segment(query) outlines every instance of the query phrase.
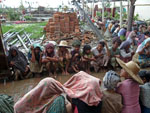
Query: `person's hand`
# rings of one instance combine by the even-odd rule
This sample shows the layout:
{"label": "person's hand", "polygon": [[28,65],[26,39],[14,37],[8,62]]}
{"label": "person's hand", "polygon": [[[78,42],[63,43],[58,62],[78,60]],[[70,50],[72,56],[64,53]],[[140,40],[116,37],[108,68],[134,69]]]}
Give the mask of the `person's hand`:
{"label": "person's hand", "polygon": [[12,62],[11,60],[10,65],[12,65],[13,67],[14,63],[13,60]]}
{"label": "person's hand", "polygon": [[115,55],[115,57],[120,58],[120,55]]}
{"label": "person's hand", "polygon": [[136,52],[131,52],[132,55],[136,54],[134,53]]}
{"label": "person's hand", "polygon": [[75,57],[79,56],[78,52],[77,54],[76,52]]}
{"label": "person's hand", "polygon": [[34,49],[33,44],[30,48],[32,52]]}
{"label": "person's hand", "polygon": [[59,61],[63,61],[63,57],[61,57],[60,56]]}

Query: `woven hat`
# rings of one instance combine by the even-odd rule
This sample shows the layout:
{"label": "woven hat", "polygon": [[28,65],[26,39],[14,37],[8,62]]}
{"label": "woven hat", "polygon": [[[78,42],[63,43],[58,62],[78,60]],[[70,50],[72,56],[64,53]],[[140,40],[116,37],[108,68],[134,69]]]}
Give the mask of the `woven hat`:
{"label": "woven hat", "polygon": [[62,40],[62,42],[61,40],[58,46],[59,47],[63,47],[70,48],[70,45],[69,47],[67,41]]}
{"label": "woven hat", "polygon": [[140,84],[144,84],[142,80],[138,75],[138,74],[140,70],[140,66],[139,68],[138,64],[133,61],[127,62],[129,63],[124,63],[123,61],[118,58],[116,58],[117,61],[124,70],[128,73],[131,78],[132,76],[132,80],[133,79],[139,83]]}

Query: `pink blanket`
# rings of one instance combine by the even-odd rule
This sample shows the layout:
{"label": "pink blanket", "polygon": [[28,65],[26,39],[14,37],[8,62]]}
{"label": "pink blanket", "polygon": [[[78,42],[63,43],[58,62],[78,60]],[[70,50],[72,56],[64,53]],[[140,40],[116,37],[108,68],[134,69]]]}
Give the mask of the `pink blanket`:
{"label": "pink blanket", "polygon": [[87,72],[80,71],[80,72],[74,75],[64,84],[65,88],[64,88],[66,93],[67,93],[68,96],[72,98],[78,98],[90,106],[97,106],[101,100],[102,96],[102,91],[101,93],[100,86],[101,82],[100,79],[97,78],[86,73]]}

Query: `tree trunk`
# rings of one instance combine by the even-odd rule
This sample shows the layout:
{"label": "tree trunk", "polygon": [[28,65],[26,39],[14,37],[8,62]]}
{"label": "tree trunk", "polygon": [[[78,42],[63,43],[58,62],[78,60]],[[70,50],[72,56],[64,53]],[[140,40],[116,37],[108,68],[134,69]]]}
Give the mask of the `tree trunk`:
{"label": "tree trunk", "polygon": [[130,0],[131,4],[130,5],[130,11],[128,17],[128,24],[127,31],[132,31],[132,26],[134,14],[135,9],[135,5],[134,5],[136,0]]}

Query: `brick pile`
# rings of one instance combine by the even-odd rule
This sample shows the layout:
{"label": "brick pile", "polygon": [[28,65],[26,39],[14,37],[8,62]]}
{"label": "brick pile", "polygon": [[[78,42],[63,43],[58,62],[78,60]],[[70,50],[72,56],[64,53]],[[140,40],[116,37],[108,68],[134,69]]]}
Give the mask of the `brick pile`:
{"label": "brick pile", "polygon": [[51,39],[55,38],[57,39],[62,37],[66,34],[69,34],[76,33],[80,32],[79,23],[79,21],[78,21],[76,13],[64,13],[58,12],[54,14],[52,18],[50,18],[48,23],[45,28],[46,33],[46,37],[49,38],[53,38]]}

